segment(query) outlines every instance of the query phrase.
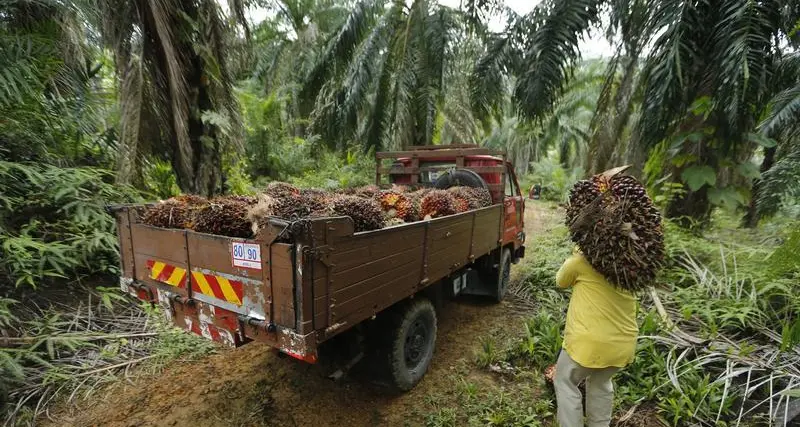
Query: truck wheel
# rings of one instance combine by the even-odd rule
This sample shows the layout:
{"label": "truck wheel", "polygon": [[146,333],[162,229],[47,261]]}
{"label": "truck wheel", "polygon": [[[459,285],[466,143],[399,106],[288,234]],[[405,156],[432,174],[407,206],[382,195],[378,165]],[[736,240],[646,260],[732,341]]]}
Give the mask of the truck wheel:
{"label": "truck wheel", "polygon": [[494,298],[495,302],[501,302],[505,297],[510,281],[510,273],[512,261],[511,251],[508,247],[502,250],[499,264],[497,270],[498,278]]}
{"label": "truck wheel", "polygon": [[424,298],[418,298],[407,305],[398,313],[391,331],[388,349],[388,365],[391,383],[397,391],[409,391],[420,381],[427,371],[433,357],[437,328],[437,319],[435,310],[431,302]]}

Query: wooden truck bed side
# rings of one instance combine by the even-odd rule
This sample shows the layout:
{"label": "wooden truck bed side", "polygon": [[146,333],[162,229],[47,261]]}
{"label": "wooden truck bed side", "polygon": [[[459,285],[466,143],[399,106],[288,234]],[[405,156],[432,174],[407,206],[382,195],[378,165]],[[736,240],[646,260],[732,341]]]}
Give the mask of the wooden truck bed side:
{"label": "wooden truck bed side", "polygon": [[[275,225],[255,239],[239,239],[175,229],[164,229],[141,224],[136,206],[116,210],[122,262],[121,287],[141,299],[160,305],[175,325],[197,334],[229,345],[238,346],[253,340],[261,341],[306,361],[315,361],[317,345],[446,277],[501,246],[503,222],[503,204],[497,204],[486,208],[431,220],[405,224],[368,232],[354,233],[352,221],[346,217],[313,219],[307,223],[306,231],[298,233],[287,244],[275,241],[283,229]],[[257,268],[239,267],[232,262],[234,245],[242,243],[257,246],[261,252]]]}
{"label": "wooden truck bed side", "polygon": [[312,228],[312,249],[306,252],[303,286],[303,293],[314,295],[306,300],[313,300],[313,329],[318,331],[318,340],[325,340],[374,315],[386,308],[436,282],[499,247],[503,212],[502,204],[486,208],[436,219],[367,232],[353,234],[351,221],[346,218],[324,219],[316,220]]}

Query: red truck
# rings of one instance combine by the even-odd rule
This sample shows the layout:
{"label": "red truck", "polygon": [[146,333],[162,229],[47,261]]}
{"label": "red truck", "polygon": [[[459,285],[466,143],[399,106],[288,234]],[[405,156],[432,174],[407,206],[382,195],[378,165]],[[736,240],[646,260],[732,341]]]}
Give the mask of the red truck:
{"label": "red truck", "polygon": [[443,188],[455,185],[483,186],[492,194],[493,205],[464,213],[357,233],[349,217],[317,218],[291,222],[275,218],[254,239],[239,239],[179,229],[165,229],[145,225],[140,221],[143,205],[114,206],[121,254],[121,289],[143,300],[159,306],[175,325],[212,340],[232,346],[240,346],[253,341],[263,342],[290,356],[311,363],[317,362],[322,345],[341,335],[376,329],[379,333],[389,382],[403,392],[415,386],[426,372],[432,358],[436,336],[436,308],[443,299],[465,294],[483,295],[500,302],[508,286],[510,266],[524,256],[523,199],[512,166],[498,153],[475,146],[414,147],[408,151],[377,153],[376,185],[402,184]]}

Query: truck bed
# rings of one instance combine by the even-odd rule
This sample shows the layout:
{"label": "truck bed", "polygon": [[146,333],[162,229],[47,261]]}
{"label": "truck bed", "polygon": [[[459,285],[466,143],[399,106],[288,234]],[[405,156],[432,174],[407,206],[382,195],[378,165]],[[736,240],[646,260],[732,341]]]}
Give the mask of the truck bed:
{"label": "truck bed", "polygon": [[276,220],[253,239],[241,239],[198,233],[190,230],[157,228],[140,223],[140,206],[123,206],[115,209],[122,262],[122,288],[142,299],[161,306],[176,326],[225,344],[238,346],[253,340],[263,341],[295,357],[311,362],[316,361],[317,345],[461,269],[482,256],[491,253],[502,246],[503,204],[436,219],[405,224],[367,232],[354,233],[352,220],[346,217],[322,218],[293,223]]}

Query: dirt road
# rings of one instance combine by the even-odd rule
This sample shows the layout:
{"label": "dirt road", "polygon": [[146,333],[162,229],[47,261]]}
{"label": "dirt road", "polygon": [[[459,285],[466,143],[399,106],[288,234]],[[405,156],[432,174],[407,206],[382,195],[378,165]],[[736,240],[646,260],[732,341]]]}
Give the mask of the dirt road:
{"label": "dirt road", "polygon": [[[260,344],[252,344],[236,349],[221,349],[218,353],[198,361],[180,363],[170,367],[157,376],[141,376],[131,383],[120,384],[76,408],[63,409],[54,416],[53,425],[154,426],[250,426],[341,425],[350,427],[385,425],[389,426],[418,425],[424,423],[418,410],[427,398],[452,388],[454,374],[465,376],[475,383],[488,385],[497,380],[493,376],[477,368],[473,361],[481,337],[490,336],[496,337],[516,333],[525,313],[511,301],[496,305],[474,300],[460,300],[446,305],[439,315],[440,325],[436,351],[432,365],[424,380],[411,392],[398,396],[387,395],[380,386],[372,383],[369,368],[376,361],[365,358],[351,374],[336,383],[327,378],[321,368],[278,356],[274,351]],[[544,232],[560,219],[556,210],[539,208],[529,200],[526,215],[526,228],[529,235]]]}

